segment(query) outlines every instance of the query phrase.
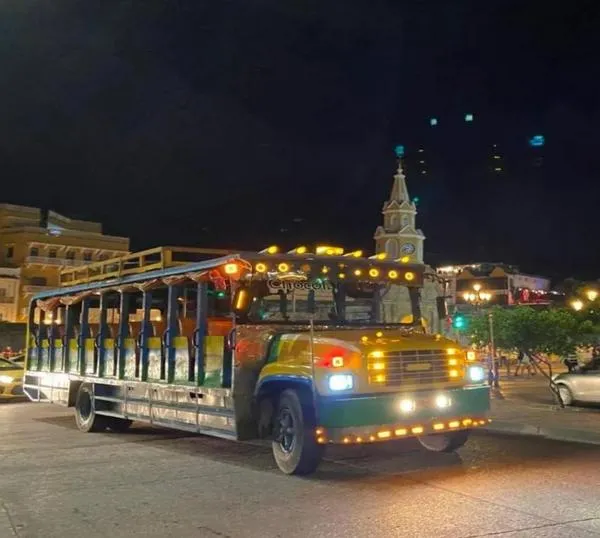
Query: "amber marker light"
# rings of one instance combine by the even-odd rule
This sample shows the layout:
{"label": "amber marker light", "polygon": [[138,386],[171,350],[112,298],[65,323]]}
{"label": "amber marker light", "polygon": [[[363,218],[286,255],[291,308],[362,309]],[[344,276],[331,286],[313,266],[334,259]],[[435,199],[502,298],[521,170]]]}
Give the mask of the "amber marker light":
{"label": "amber marker light", "polygon": [[381,439],[386,439],[391,437],[391,431],[381,431],[377,433],[377,436]]}
{"label": "amber marker light", "polygon": [[398,278],[398,272],[394,270],[390,270],[388,273],[388,277],[391,279],[395,279]]}
{"label": "amber marker light", "polygon": [[359,269],[355,269],[357,270],[354,270],[354,275],[356,276],[360,276],[362,273],[363,272]]}
{"label": "amber marker light", "polygon": [[411,428],[411,432],[414,434],[418,434],[423,433],[424,429],[422,428],[424,427],[418,426]]}
{"label": "amber marker light", "polygon": [[278,271],[283,272],[288,272],[290,268],[288,264],[286,263],[280,263],[278,266]]}
{"label": "amber marker light", "polygon": [[408,272],[404,274],[406,280],[410,282],[411,281],[413,281],[415,277],[414,273],[410,272]]}
{"label": "amber marker light", "polygon": [[226,274],[231,275],[237,274],[239,270],[239,268],[237,264],[233,263],[229,263],[224,266],[224,270]]}
{"label": "amber marker light", "polygon": [[261,273],[265,273],[267,270],[267,265],[263,263],[257,263],[255,266],[255,268],[256,272]]}
{"label": "amber marker light", "polygon": [[369,271],[369,276],[373,278],[375,278],[379,276],[379,270],[374,268],[371,268]]}

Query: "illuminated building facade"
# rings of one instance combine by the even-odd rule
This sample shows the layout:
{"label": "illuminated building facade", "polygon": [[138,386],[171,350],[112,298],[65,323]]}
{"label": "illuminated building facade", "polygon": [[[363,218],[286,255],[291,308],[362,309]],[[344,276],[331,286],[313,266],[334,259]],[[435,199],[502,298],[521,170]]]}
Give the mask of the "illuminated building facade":
{"label": "illuminated building facade", "polygon": [[493,296],[488,304],[497,306],[551,304],[559,299],[560,294],[550,289],[550,279],[545,277],[525,274],[520,271],[518,267],[500,263],[473,263],[473,264],[449,266],[436,268],[436,272],[444,281],[449,305],[455,306],[458,310],[468,308],[470,304],[464,299],[463,294],[472,290],[474,285],[479,285]]}
{"label": "illuminated building facade", "polygon": [[52,211],[46,212],[36,208],[5,204],[0,204],[0,318],[4,321],[17,322],[25,320],[28,303],[33,293],[58,286],[59,273],[62,268],[79,265],[123,255],[129,253],[129,238],[103,235],[101,223],[72,219]]}

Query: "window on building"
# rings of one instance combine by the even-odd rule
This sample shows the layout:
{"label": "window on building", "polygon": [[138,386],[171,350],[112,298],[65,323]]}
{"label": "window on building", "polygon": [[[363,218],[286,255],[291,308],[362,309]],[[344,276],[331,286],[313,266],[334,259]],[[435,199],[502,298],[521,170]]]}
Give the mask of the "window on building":
{"label": "window on building", "polygon": [[75,258],[75,251],[71,250],[68,250],[66,254],[66,259],[69,260],[74,260]]}
{"label": "window on building", "polygon": [[39,256],[39,249],[36,247],[31,247],[30,250],[30,256],[34,256],[35,257]]}
{"label": "window on building", "polygon": [[408,226],[410,222],[410,218],[409,215],[403,215],[402,218],[402,227]]}
{"label": "window on building", "polygon": [[104,253],[100,255],[99,254],[98,260],[100,261],[104,261],[108,259],[108,255]]}
{"label": "window on building", "polygon": [[46,286],[47,284],[47,279],[44,277],[31,277],[29,280],[29,284],[33,286]]}
{"label": "window on building", "polygon": [[397,240],[393,239],[388,239],[386,242],[385,248],[388,258],[393,259],[399,258],[398,257],[398,244]]}
{"label": "window on building", "polygon": [[6,250],[6,258],[10,259],[11,258],[14,256],[14,247],[12,246],[8,246]]}
{"label": "window on building", "polygon": [[57,256],[57,249],[53,248],[49,250],[49,258],[56,258]]}
{"label": "window on building", "polygon": [[83,257],[84,261],[92,261],[92,253],[88,251],[86,251],[85,253],[84,251]]}
{"label": "window on building", "polygon": [[7,294],[6,293],[7,290],[4,288],[0,288],[0,297],[6,297]]}

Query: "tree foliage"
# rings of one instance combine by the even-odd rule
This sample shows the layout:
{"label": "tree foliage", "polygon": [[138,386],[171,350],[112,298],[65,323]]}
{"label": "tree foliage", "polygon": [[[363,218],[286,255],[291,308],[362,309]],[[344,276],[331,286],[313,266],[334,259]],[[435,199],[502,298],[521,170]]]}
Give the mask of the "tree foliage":
{"label": "tree foliage", "polygon": [[515,308],[497,308],[484,315],[474,317],[470,324],[470,331],[473,342],[480,345],[484,345],[490,343],[490,334],[489,313],[493,318],[494,343],[496,348],[514,351],[524,351],[534,354],[542,353],[559,355],[563,357],[573,353],[579,347],[586,347],[596,344],[600,335],[599,326],[584,313],[578,313],[568,309],[550,309],[538,310],[528,307],[517,307]]}

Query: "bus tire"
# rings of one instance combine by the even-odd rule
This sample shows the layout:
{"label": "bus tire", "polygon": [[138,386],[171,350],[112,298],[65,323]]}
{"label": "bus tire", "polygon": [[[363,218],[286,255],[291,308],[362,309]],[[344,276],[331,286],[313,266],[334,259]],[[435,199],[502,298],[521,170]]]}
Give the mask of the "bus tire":
{"label": "bus tire", "polygon": [[316,442],[313,420],[309,413],[303,410],[301,399],[297,391],[288,389],[281,393],[274,419],[272,448],[275,461],[282,472],[289,475],[305,475],[314,472],[317,468],[322,458],[324,447]]}
{"label": "bus tire", "polygon": [[113,417],[107,417],[107,426],[109,430],[118,433],[123,433],[127,431],[130,427],[134,421],[128,419]]}
{"label": "bus tire", "polygon": [[435,452],[453,452],[463,446],[467,441],[470,434],[470,430],[459,430],[459,431],[443,433],[439,433],[418,437],[420,444],[427,450]]}
{"label": "bus tire", "polygon": [[108,417],[102,416],[95,413],[93,402],[93,388],[91,384],[86,383],[82,383],[78,390],[75,405],[75,420],[78,429],[83,432],[100,432],[105,430],[108,425]]}

